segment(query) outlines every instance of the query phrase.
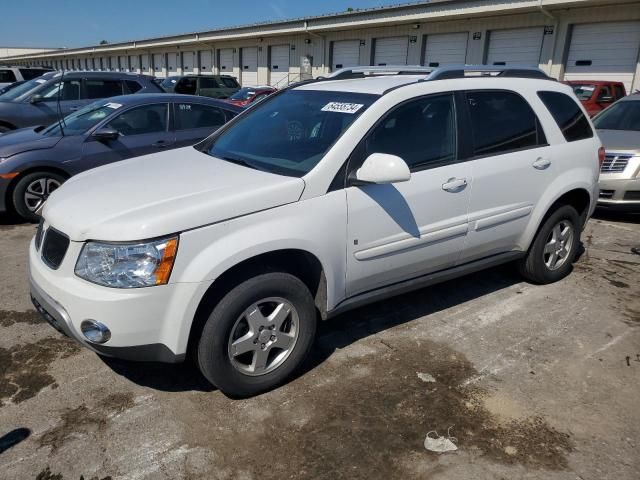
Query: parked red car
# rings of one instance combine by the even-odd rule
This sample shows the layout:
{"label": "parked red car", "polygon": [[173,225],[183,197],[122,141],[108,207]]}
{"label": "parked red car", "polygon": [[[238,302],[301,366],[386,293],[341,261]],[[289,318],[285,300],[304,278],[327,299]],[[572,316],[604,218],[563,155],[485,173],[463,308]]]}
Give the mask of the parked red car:
{"label": "parked red car", "polygon": [[260,87],[243,87],[227,99],[225,101],[241,107],[245,107],[260,100],[273,93],[278,90],[276,88],[268,86],[262,86]]}
{"label": "parked red car", "polygon": [[626,96],[626,92],[624,84],[620,82],[606,81],[576,80],[563,82],[573,87],[575,93],[591,117],[592,117],[622,97]]}

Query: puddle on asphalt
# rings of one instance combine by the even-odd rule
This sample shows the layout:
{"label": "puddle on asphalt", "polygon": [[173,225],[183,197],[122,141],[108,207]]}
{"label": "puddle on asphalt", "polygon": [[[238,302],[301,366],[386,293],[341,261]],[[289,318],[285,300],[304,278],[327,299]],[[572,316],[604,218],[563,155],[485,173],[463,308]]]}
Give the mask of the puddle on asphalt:
{"label": "puddle on asphalt", "polygon": [[71,356],[80,350],[79,346],[69,339],[62,337],[47,337],[35,343],[16,345],[8,349],[0,348],[0,406],[7,401],[19,403],[34,397],[43,389],[50,386],[53,388],[57,387],[54,377],[48,373],[49,367],[53,361]]}
{"label": "puddle on asphalt", "polygon": [[8,327],[18,323],[23,324],[29,324],[33,325],[46,323],[44,319],[34,310],[22,311],[4,310],[0,310],[0,327]]}
{"label": "puddle on asphalt", "polygon": [[[485,402],[492,394],[474,385],[465,385],[465,381],[477,375],[475,368],[462,354],[434,342],[408,342],[385,339],[385,346],[376,347],[377,353],[341,362],[339,374],[320,386],[305,384],[304,376],[296,385],[308,392],[283,406],[259,407],[260,401],[267,402],[268,396],[237,403],[238,411],[247,414],[247,408],[268,410],[254,426],[251,419],[220,422],[219,428],[234,430],[233,441],[222,448],[219,439],[205,439],[209,434],[192,430],[194,443],[200,445],[213,441],[221,465],[244,464],[257,475],[264,464],[274,476],[286,476],[293,472],[300,478],[365,478],[375,471],[378,478],[403,478],[407,473],[406,458],[430,458],[437,466],[438,454],[425,451],[423,444],[427,432],[434,431],[456,437],[459,450],[502,464],[556,470],[567,469],[567,455],[574,449],[570,435],[555,429],[539,416],[516,416],[513,402],[505,400]],[[425,383],[415,372],[428,372],[436,381]]]}

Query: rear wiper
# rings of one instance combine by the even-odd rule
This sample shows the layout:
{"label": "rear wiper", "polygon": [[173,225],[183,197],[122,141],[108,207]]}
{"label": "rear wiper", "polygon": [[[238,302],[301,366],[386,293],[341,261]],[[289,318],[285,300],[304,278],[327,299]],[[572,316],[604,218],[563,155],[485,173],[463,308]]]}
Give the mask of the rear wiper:
{"label": "rear wiper", "polygon": [[250,168],[258,170],[259,169],[255,166],[249,163],[245,160],[240,158],[225,156],[222,157],[222,159],[238,165],[241,165]]}

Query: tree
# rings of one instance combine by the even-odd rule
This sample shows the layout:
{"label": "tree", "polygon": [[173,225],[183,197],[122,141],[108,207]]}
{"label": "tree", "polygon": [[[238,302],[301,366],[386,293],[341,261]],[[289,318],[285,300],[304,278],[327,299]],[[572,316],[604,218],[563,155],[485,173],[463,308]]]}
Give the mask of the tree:
{"label": "tree", "polygon": [[105,45],[109,43],[107,40],[102,40],[98,43],[101,45]]}

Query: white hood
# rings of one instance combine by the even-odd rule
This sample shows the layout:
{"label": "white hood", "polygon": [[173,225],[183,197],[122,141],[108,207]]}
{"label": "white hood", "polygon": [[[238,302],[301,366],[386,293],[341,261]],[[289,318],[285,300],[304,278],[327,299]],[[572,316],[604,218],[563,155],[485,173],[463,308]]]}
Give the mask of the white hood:
{"label": "white hood", "polygon": [[148,239],[186,230],[297,201],[304,190],[304,180],[263,172],[212,157],[190,147],[135,158],[90,170],[72,178],[50,196],[44,207],[43,216],[49,224],[67,235],[74,241],[95,240],[124,241]]}

